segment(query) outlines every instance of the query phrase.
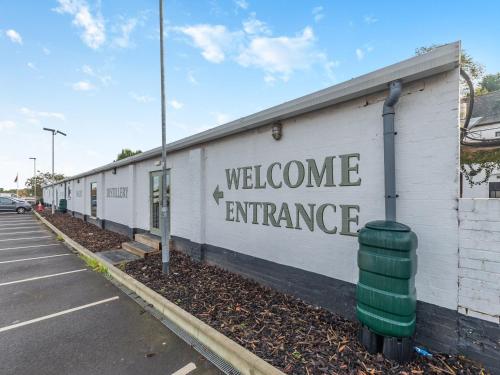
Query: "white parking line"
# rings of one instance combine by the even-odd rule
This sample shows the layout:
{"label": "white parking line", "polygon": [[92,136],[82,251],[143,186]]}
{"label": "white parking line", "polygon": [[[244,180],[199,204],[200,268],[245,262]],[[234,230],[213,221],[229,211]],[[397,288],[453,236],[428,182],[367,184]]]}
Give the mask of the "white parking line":
{"label": "white parking line", "polygon": [[192,362],[182,368],[171,374],[172,375],[185,375],[191,372],[196,369],[196,365]]}
{"label": "white parking line", "polygon": [[44,247],[49,246],[53,246],[57,245],[57,243],[53,243],[53,244],[33,245],[27,246],[14,247],[4,248],[0,248],[0,251],[17,250],[29,248]]}
{"label": "white parking line", "polygon": [[47,256],[36,257],[21,259],[5,261],[0,261],[0,264],[12,263],[26,261],[44,259],[58,257],[71,255],[73,254],[59,254],[55,255],[51,255]]}
{"label": "white parking line", "polygon": [[80,272],[87,271],[87,269],[79,269],[77,270],[69,271],[65,272],[47,275],[35,277],[19,280],[1,283],[0,282],[0,286],[4,286],[9,285],[26,282],[42,279],[64,275]]}
{"label": "white parking line", "polygon": [[39,224],[41,224],[35,221],[24,221],[22,222],[18,222],[20,223],[15,222],[11,222],[7,224],[0,224],[0,227],[9,227],[18,225],[19,226],[26,226]]}
{"label": "white parking line", "polygon": [[44,232],[47,230],[43,229],[39,229],[41,230],[24,231],[11,232],[7,233],[2,233],[7,235],[12,234],[20,234],[35,233]]}
{"label": "white parking line", "polygon": [[109,302],[119,299],[119,296],[115,296],[110,298],[80,306],[65,310],[55,313],[37,318],[15,324],[8,326],[0,328],[0,333],[20,327],[24,326],[38,322],[56,317],[77,311],[98,305]]}
{"label": "white parking line", "polygon": [[37,221],[33,220],[9,220],[7,221],[0,221],[0,226],[4,226],[20,224],[31,223],[38,223]]}
{"label": "white parking line", "polygon": [[39,239],[46,238],[50,238],[53,236],[41,236],[37,237],[29,237],[17,238],[5,239],[1,239],[0,242],[9,241],[26,240]]}
{"label": "white parking line", "polygon": [[11,222],[7,224],[0,224],[0,227],[3,228],[9,228],[15,226],[20,226],[31,225],[40,224],[35,222],[29,221],[24,221],[22,222]]}
{"label": "white parking line", "polygon": [[40,228],[42,227],[36,224],[18,225],[16,224],[8,227],[4,227],[0,226],[0,231],[6,231],[18,229],[25,229],[36,228]]}

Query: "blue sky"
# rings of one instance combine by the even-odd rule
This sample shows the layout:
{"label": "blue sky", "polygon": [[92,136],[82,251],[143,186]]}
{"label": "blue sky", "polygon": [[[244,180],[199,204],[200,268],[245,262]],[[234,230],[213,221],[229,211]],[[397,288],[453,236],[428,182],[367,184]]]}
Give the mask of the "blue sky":
{"label": "blue sky", "polygon": [[[462,40],[464,48],[491,73],[500,72],[500,53],[498,47],[500,3],[492,0],[473,3],[462,1],[376,2],[372,1],[240,0],[165,0],[167,111],[168,140],[172,141],[388,65],[412,56],[416,47]],[[56,171],[69,175],[112,161],[123,147],[145,150],[161,145],[159,74],[159,36],[157,0],[80,0],[12,1],[2,0],[0,4],[0,154],[0,187],[13,188],[15,175],[19,173],[21,184],[33,174],[31,156],[38,157],[38,170],[50,170],[50,134],[42,131],[42,127],[53,127],[67,132],[69,137],[56,136]]]}

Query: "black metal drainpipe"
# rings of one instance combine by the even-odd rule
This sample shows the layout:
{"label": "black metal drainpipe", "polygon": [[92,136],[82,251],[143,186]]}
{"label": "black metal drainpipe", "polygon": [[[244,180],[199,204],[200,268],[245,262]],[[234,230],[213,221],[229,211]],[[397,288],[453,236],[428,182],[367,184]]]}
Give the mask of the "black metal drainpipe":
{"label": "black metal drainpipe", "polygon": [[384,165],[385,187],[385,212],[386,220],[391,221],[396,221],[396,200],[397,196],[396,191],[395,168],[395,119],[395,111],[394,106],[398,101],[400,97],[402,89],[402,84],[400,80],[389,83],[389,94],[384,102],[383,111],[383,123],[384,145]]}

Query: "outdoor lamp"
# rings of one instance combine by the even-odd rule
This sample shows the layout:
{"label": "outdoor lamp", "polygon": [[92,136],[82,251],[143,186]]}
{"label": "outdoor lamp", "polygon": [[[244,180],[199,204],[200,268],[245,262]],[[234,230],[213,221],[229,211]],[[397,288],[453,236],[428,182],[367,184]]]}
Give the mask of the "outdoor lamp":
{"label": "outdoor lamp", "polygon": [[281,122],[277,122],[273,124],[272,129],[272,137],[276,140],[280,140],[282,136],[282,126]]}

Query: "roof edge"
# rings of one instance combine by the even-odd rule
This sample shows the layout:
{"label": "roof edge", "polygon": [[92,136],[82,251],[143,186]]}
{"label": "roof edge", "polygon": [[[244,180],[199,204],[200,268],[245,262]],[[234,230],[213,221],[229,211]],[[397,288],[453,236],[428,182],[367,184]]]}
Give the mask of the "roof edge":
{"label": "roof edge", "polygon": [[[277,121],[284,120],[387,89],[387,85],[394,80],[400,80],[406,83],[425,78],[459,67],[461,43],[457,41],[437,48],[427,53],[413,57],[310,94],[297,98],[230,122],[167,144],[167,152],[178,151],[190,147],[219,139],[263,126]],[[57,182],[56,185],[64,182],[109,170],[156,157],[161,154],[161,146],[139,154],[69,177]]]}

